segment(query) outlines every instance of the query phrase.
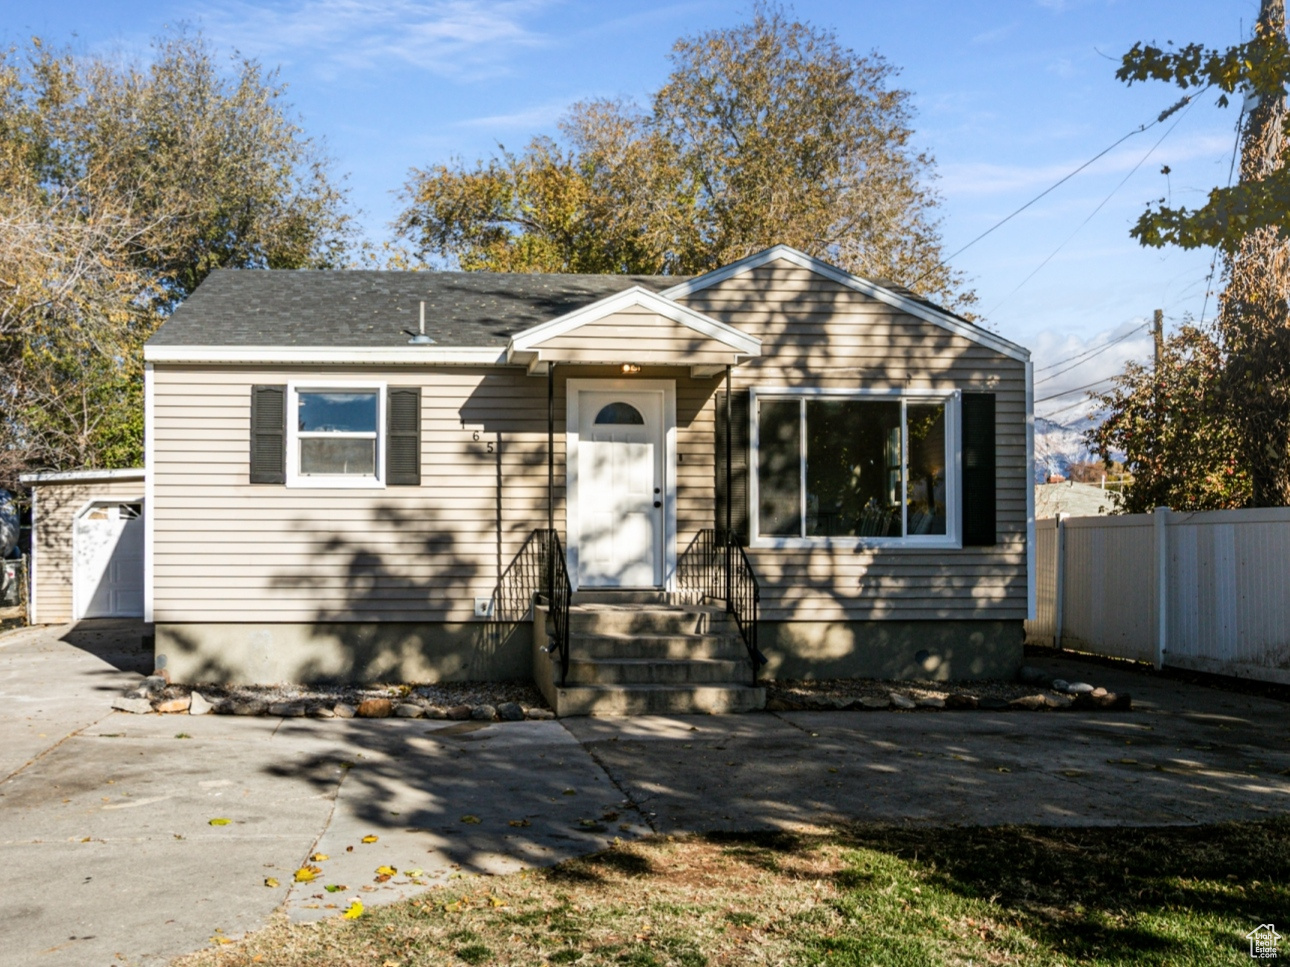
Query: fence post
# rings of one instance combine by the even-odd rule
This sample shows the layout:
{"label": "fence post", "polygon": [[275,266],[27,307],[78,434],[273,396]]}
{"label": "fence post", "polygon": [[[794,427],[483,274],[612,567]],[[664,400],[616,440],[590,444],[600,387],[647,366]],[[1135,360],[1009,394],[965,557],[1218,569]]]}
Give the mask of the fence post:
{"label": "fence post", "polygon": [[1154,666],[1157,670],[1162,668],[1167,645],[1169,600],[1167,532],[1170,510],[1167,506],[1158,506],[1153,511],[1156,577],[1155,597],[1156,601],[1156,633]]}
{"label": "fence post", "polygon": [[1054,604],[1054,648],[1060,650],[1062,646],[1064,611],[1064,585],[1065,569],[1064,565],[1065,549],[1065,521],[1069,514],[1063,512],[1056,515],[1054,582],[1055,599]]}

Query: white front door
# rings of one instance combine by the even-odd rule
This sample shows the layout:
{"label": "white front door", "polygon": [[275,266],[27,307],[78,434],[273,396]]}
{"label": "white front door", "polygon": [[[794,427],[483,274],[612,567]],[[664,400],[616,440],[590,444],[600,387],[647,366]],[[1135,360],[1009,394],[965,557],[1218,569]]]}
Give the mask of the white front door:
{"label": "white front door", "polygon": [[666,528],[664,392],[651,390],[583,390],[578,390],[577,497],[577,581],[580,587],[623,588],[654,588],[664,586],[664,541]]}
{"label": "white front door", "polygon": [[104,502],[91,503],[76,519],[74,534],[74,602],[73,615],[75,619],[102,617],[142,617],[144,609],[144,525],[141,502]]}

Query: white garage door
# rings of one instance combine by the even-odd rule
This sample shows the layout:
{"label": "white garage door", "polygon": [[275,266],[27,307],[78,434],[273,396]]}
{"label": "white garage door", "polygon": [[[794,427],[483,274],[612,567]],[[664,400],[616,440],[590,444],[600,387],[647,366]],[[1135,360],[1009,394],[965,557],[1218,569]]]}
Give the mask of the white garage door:
{"label": "white garage door", "polygon": [[143,617],[144,591],[144,523],[141,502],[96,501],[85,508],[76,520],[74,534],[74,618],[123,617]]}

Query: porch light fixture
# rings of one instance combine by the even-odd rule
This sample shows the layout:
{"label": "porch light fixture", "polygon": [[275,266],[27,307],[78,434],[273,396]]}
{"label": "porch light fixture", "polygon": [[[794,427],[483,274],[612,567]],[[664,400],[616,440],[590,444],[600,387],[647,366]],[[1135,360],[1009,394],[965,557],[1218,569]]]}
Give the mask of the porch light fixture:
{"label": "porch light fixture", "polygon": [[402,331],[411,337],[408,344],[417,345],[430,345],[435,343],[435,340],[427,335],[425,331],[425,304],[423,300],[420,303],[420,321],[419,334],[406,329]]}
{"label": "porch light fixture", "polygon": [[624,363],[621,367],[621,372],[625,375],[631,375],[638,374],[642,371],[640,365],[629,363]]}

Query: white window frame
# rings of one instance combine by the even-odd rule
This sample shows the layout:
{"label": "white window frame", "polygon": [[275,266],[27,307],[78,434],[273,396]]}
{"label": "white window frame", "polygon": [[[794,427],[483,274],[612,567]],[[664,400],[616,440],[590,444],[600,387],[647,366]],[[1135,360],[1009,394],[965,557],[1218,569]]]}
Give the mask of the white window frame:
{"label": "white window frame", "polygon": [[[286,486],[297,488],[359,489],[382,489],[386,488],[385,455],[387,384],[382,381],[293,380],[287,384],[286,435]],[[378,413],[376,436],[376,476],[342,474],[328,475],[305,475],[300,473],[300,432],[298,428],[299,396],[301,392],[373,392],[377,393]],[[320,433],[316,436],[335,436],[339,438],[368,438],[367,433]],[[306,439],[316,435],[306,432]]]}
{"label": "white window frame", "polygon": [[[749,418],[749,521],[752,547],[786,549],[891,547],[925,549],[958,549],[962,547],[959,513],[962,458],[961,435],[961,391],[944,389],[846,389],[774,386],[751,388],[750,393]],[[807,399],[898,400],[902,405],[902,531],[907,530],[908,448],[906,403],[943,402],[945,406],[946,466],[946,535],[909,535],[901,537],[793,537],[761,535],[759,515],[759,401],[764,400],[803,400]],[[807,460],[802,460],[800,492],[803,505],[799,512],[799,521],[805,518],[806,484],[805,477]],[[800,436],[803,445],[807,438],[804,424]],[[801,407],[801,420],[805,423],[805,407]]]}

